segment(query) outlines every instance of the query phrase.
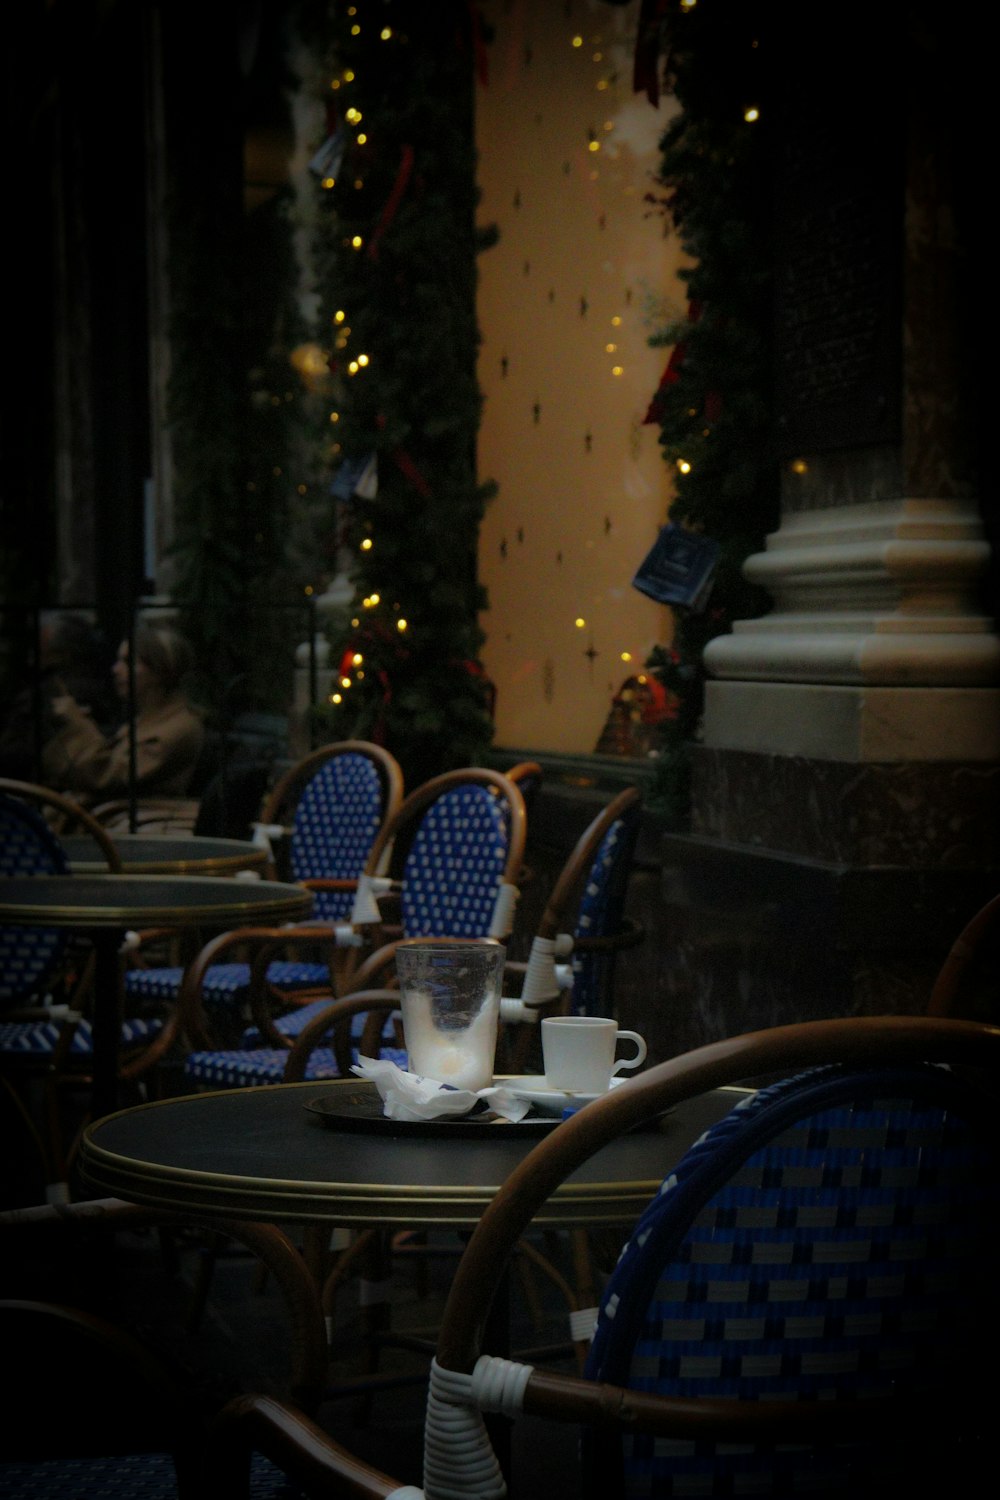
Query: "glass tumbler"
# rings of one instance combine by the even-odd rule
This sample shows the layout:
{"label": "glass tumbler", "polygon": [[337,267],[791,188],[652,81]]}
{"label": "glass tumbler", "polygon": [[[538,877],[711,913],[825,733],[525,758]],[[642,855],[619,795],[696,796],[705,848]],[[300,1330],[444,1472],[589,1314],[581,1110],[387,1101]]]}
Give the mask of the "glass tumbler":
{"label": "glass tumbler", "polygon": [[495,939],[409,939],[399,943],[396,953],[404,1037],[411,1072],[457,1088],[475,1091],[492,1086],[503,974],[506,949]]}

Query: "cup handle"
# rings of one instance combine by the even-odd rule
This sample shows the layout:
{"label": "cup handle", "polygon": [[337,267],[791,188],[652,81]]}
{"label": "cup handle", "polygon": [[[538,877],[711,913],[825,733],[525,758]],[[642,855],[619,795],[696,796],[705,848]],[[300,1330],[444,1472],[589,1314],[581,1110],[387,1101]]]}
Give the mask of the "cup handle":
{"label": "cup handle", "polygon": [[635,1068],[643,1063],[647,1055],[647,1047],[645,1041],[638,1033],[628,1030],[619,1030],[617,1034],[617,1040],[628,1040],[634,1043],[636,1047],[635,1056],[617,1059],[612,1068],[612,1075],[618,1074],[621,1070]]}

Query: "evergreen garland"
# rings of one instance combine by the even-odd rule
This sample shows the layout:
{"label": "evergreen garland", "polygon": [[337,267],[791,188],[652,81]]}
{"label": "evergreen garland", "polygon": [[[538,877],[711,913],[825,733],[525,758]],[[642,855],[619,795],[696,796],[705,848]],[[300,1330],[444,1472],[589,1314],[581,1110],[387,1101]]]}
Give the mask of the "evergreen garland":
{"label": "evergreen garland", "polygon": [[320,269],[323,327],[330,345],[333,386],[327,439],[333,464],[363,466],[375,456],[378,494],[366,500],[352,492],[346,503],[346,538],[356,557],[354,622],[333,647],[344,684],[329,708],[324,732],[334,737],[362,735],[383,741],[401,761],[409,785],[457,765],[481,762],[492,734],[488,689],[477,661],[482,640],[477,617],[487,601],[477,579],[477,533],[491,487],[477,485],[475,447],[482,403],[476,379],[476,194],[472,107],[476,40],[474,8],[452,0],[421,8],[398,0],[360,0],[355,6],[329,6],[325,21],[333,45],[327,89],[332,167],[325,179],[317,260]]}
{"label": "evergreen garland", "polygon": [[770,445],[770,295],[766,3],[762,0],[713,0],[703,5],[667,0],[656,7],[639,45],[663,60],[662,79],[681,107],[662,139],[659,204],[694,264],[681,274],[687,283],[689,313],[650,342],[674,348],[664,378],[652,401],[648,419],[658,422],[664,458],[676,479],[671,521],[714,537],[721,549],[713,587],[702,612],[676,606],[673,646],[654,649],[648,664],[676,701],[676,717],[666,721],[654,779],[654,798],[673,820],[683,820],[688,808],[689,748],[698,735],[704,702],[703,650],[712,638],[729,630],[734,619],[758,616],[767,606],[767,596],[743,578],[742,564],[778,522],[777,474]]}

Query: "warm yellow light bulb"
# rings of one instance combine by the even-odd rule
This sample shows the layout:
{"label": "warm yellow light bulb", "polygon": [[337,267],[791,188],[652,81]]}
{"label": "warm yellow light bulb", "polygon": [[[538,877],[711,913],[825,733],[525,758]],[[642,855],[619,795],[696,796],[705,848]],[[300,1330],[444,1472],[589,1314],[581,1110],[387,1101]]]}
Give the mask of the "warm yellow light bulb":
{"label": "warm yellow light bulb", "polygon": [[312,585],[305,585],[304,591],[307,596],[311,596],[314,591]]}
{"label": "warm yellow light bulb", "polygon": [[337,310],[334,315],[334,321],[339,324],[344,322],[346,315],[345,310]]}
{"label": "warm yellow light bulb", "polygon": [[329,701],[336,706],[342,702],[342,695],[338,693],[335,693],[330,696]]}
{"label": "warm yellow light bulb", "polygon": [[360,544],[361,550],[370,551],[373,546],[373,542],[371,538],[365,537]]}
{"label": "warm yellow light bulb", "polygon": [[344,690],[349,689],[352,684],[351,679],[345,675],[340,678],[340,685]]}
{"label": "warm yellow light bulb", "polygon": [[612,373],[613,377],[621,377],[624,372],[623,366],[617,365],[612,368]]}
{"label": "warm yellow light bulb", "polygon": [[362,118],[362,113],[354,106],[348,108],[345,113],[345,117],[348,123],[359,123]]}
{"label": "warm yellow light bulb", "polygon": [[591,140],[588,145],[588,150],[592,153],[600,152],[600,142],[596,140]]}
{"label": "warm yellow light bulb", "polygon": [[331,423],[335,423],[339,422],[340,418],[340,413],[335,411],[330,414],[329,419]]}
{"label": "warm yellow light bulb", "polygon": [[392,36],[392,31],[391,27],[385,26],[380,33],[380,39],[387,42]]}
{"label": "warm yellow light bulb", "polygon": [[572,39],[572,46],[577,49],[583,45],[583,37],[580,35],[575,35]]}
{"label": "warm yellow light bulb", "polygon": [[617,327],[621,326],[622,320],[620,315],[614,315],[611,319],[612,326]]}
{"label": "warm yellow light bulb", "polygon": [[362,145],[366,143],[368,138],[366,132],[359,132],[356,138],[358,143],[358,144]]}
{"label": "warm yellow light bulb", "polygon": [[351,69],[346,69],[344,73],[344,79],[348,82],[353,82],[355,78],[355,72]]}
{"label": "warm yellow light bulb", "polygon": [[746,109],[743,116],[744,120],[749,123],[756,122],[759,118],[759,111],[757,107],[751,106]]}
{"label": "warm yellow light bulb", "polygon": [[686,474],[691,471],[691,465],[686,459],[678,459],[676,465],[676,466],[680,473]]}
{"label": "warm yellow light bulb", "polygon": [[335,179],[331,177],[327,177],[322,180],[322,187],[326,190],[332,189],[335,185]]}
{"label": "warm yellow light bulb", "polygon": [[574,621],[576,628],[580,629],[585,628],[586,620],[582,617],[577,617]]}
{"label": "warm yellow light bulb", "polygon": [[792,471],[798,475],[802,475],[808,472],[808,465],[806,461],[802,459],[795,459],[791,465]]}
{"label": "warm yellow light bulb", "polygon": [[627,651],[623,651],[620,656],[621,662],[627,663],[632,660],[632,656],[631,652]]}
{"label": "warm yellow light bulb", "polygon": [[357,360],[358,364],[363,367],[369,365],[369,356],[364,353],[358,354]]}
{"label": "warm yellow light bulb", "polygon": [[363,240],[359,234],[352,237],[351,242],[352,246],[356,249],[362,248]]}
{"label": "warm yellow light bulb", "polygon": [[408,623],[406,619],[401,617],[396,621],[396,627],[399,632],[405,632],[408,627]]}
{"label": "warm yellow light bulb", "polygon": [[357,360],[352,360],[348,366],[348,372],[352,375],[356,374],[359,367]]}
{"label": "warm yellow light bulb", "polygon": [[356,667],[360,666],[363,662],[364,659],[362,653],[358,652],[352,653],[352,664]]}

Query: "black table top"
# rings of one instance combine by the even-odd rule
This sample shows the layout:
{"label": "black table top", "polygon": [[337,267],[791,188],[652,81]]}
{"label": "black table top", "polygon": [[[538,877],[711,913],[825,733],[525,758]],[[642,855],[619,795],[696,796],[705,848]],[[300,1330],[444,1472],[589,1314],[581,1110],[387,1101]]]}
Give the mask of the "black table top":
{"label": "black table top", "polygon": [[307,916],[312,906],[312,894],[298,885],[212,876],[133,874],[69,875],[0,877],[0,920],[31,924],[93,929],[144,926],[179,926],[187,924],[237,926],[243,922],[286,921]]}
{"label": "black table top", "polygon": [[[398,1134],[348,1132],[326,1126],[305,1104],[353,1085],[352,1081],[296,1084],[198,1094],[140,1106],[96,1121],[85,1132],[80,1165],[90,1189],[159,1207],[282,1223],[328,1220],[338,1223],[473,1227],[505,1178],[541,1137],[508,1124],[483,1125],[482,1137],[426,1135],[400,1122]],[[630,1133],[605,1146],[558,1190],[535,1221],[544,1224],[620,1224],[634,1221],[669,1170],[712,1122],[727,1113],[744,1091],[721,1089],[681,1105],[648,1128]]]}
{"label": "black table top", "polygon": [[[223,875],[245,869],[262,867],[267,861],[267,851],[248,841],[207,837],[198,835],[159,835],[116,833],[110,836],[121,857],[123,872],[130,874],[207,874]],[[74,873],[96,874],[107,868],[94,841],[85,835],[68,835],[60,839]]]}

